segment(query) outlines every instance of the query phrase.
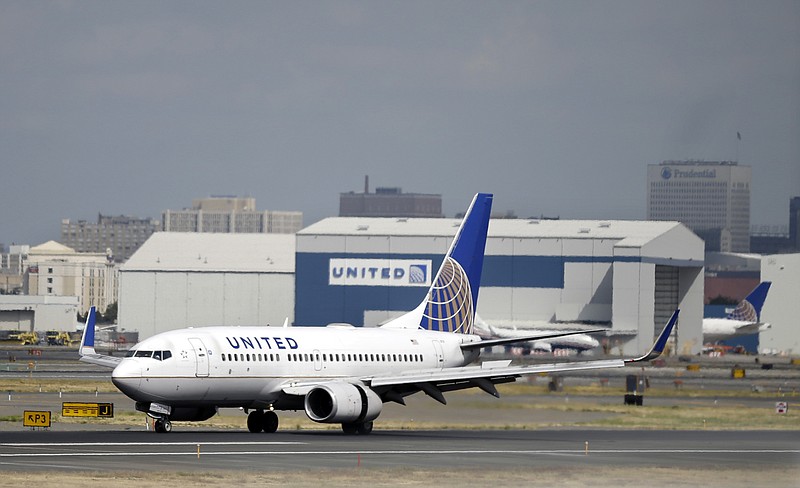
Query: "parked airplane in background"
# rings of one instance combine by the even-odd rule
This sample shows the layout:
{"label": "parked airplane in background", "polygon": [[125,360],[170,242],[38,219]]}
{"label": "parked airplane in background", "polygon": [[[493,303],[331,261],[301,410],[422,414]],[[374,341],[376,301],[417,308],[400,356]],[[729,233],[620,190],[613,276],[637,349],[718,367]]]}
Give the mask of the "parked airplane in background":
{"label": "parked airplane in background", "polygon": [[511,366],[509,361],[490,361],[469,367],[484,347],[548,337],[538,335],[509,339],[483,340],[472,332],[492,200],[492,194],[476,194],[425,297],[415,309],[378,328],[358,328],[346,325],[283,328],[261,327],[214,327],[174,330],[155,335],[134,346],[123,359],[99,354],[94,349],[94,309],[90,312],[80,351],[81,360],[113,368],[112,381],[123,393],[136,401],[136,408],[153,418],[156,432],[170,432],[172,421],[188,420],[201,421],[212,417],[220,407],[239,407],[249,412],[247,423],[250,432],[274,432],[279,425],[275,410],[304,410],[311,421],[340,424],[345,433],[369,434],[386,401],[404,404],[404,398],[420,391],[445,404],[444,392],[476,387],[498,397],[495,385],[514,381],[523,375],[617,367],[648,361],[660,355],[677,320],[676,310],[649,352],[638,358],[517,366]]}
{"label": "parked airplane in background", "polygon": [[[573,335],[561,336],[550,339],[541,339],[528,342],[533,351],[549,353],[561,349],[582,352],[597,348],[601,343],[588,334],[598,332],[605,332],[609,329],[577,330]],[[565,331],[552,330],[537,328],[512,328],[496,327],[489,324],[477,315],[474,322],[475,332],[483,338],[517,338],[528,337],[533,334],[548,335],[559,334]]]}
{"label": "parked airplane in background", "polygon": [[770,323],[761,323],[761,310],[772,282],[762,282],[743,300],[738,303],[735,309],[724,318],[704,318],[702,323],[703,337],[705,343],[713,343],[739,336],[757,333],[770,328]]}

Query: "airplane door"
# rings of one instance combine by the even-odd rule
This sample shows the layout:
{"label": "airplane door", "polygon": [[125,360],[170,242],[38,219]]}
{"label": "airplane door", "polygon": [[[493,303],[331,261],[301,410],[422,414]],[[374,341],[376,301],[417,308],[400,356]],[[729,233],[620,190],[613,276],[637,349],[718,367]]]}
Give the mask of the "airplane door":
{"label": "airplane door", "polygon": [[205,377],[209,376],[209,364],[207,351],[201,339],[197,338],[189,338],[189,341],[194,350],[196,359],[196,377]]}
{"label": "airplane door", "polygon": [[433,343],[436,356],[437,360],[435,367],[442,368],[444,365],[444,357],[442,345],[441,341],[435,340],[434,339]]}
{"label": "airplane door", "polygon": [[312,354],[314,366],[315,371],[321,371],[322,367],[321,355],[320,354],[319,350],[313,350]]}

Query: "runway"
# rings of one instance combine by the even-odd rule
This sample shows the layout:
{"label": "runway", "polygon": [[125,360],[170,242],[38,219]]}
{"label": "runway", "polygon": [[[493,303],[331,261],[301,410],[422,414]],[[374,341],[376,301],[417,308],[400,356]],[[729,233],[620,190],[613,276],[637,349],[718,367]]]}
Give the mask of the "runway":
{"label": "runway", "polygon": [[584,466],[632,468],[655,467],[686,469],[707,467],[726,468],[756,466],[760,469],[796,469],[800,464],[800,436],[797,432],[749,431],[730,432],[563,430],[531,431],[377,431],[368,436],[346,436],[334,431],[284,432],[273,434],[215,431],[185,431],[162,435],[146,431],[111,431],[57,432],[4,432],[0,444],[0,469],[30,472],[55,470],[136,471],[250,471],[361,467],[390,468],[399,466],[426,469],[484,468],[494,470]]}

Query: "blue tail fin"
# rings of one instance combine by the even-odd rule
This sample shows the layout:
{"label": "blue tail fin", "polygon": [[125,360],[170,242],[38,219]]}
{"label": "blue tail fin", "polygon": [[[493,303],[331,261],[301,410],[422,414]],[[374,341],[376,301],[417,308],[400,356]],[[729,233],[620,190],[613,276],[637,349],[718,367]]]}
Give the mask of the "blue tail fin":
{"label": "blue tail fin", "polygon": [[424,329],[447,332],[472,333],[481,275],[493,195],[478,193],[474,198],[462,222],[427,295],[420,327]]}
{"label": "blue tail fin", "polygon": [[728,319],[755,322],[760,322],[760,318],[761,310],[772,282],[762,282],[743,300],[737,304],[736,308],[727,316]]}

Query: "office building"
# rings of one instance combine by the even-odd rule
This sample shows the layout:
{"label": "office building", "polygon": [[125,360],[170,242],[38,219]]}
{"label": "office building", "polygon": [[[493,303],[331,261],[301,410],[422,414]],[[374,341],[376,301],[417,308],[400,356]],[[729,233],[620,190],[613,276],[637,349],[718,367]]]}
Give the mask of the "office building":
{"label": "office building", "polygon": [[239,233],[269,233],[292,234],[302,229],[303,212],[295,211],[257,211],[255,198],[249,197],[241,198],[233,196],[213,196],[209,198],[193,200],[191,209],[175,210],[166,210],[163,214],[163,222],[162,229],[167,232]]}
{"label": "office building", "polygon": [[61,229],[61,243],[81,253],[109,253],[115,262],[122,262],[128,259],[152,234],[160,229],[160,221],[149,219],[143,219],[127,216],[106,216],[99,213],[97,223],[80,220],[76,222],[68,219],[62,220]]}
{"label": "office building", "polygon": [[374,193],[369,193],[369,180],[367,175],[365,182],[364,193],[349,192],[340,194],[340,217],[390,217],[403,218],[432,217],[436,218],[443,217],[442,210],[442,199],[440,194],[403,193],[401,188],[393,187],[378,187]]}
{"label": "office building", "polygon": [[647,220],[681,221],[705,241],[707,251],[750,252],[750,214],[751,168],[734,162],[691,161],[665,161],[657,165],[648,165],[647,190]]}
{"label": "office building", "polygon": [[103,313],[110,304],[117,302],[118,292],[118,265],[108,258],[105,253],[78,253],[73,249],[54,241],[50,241],[41,245],[30,248],[24,261],[23,292],[27,295],[50,297],[78,297],[78,312],[85,315],[92,305]]}

